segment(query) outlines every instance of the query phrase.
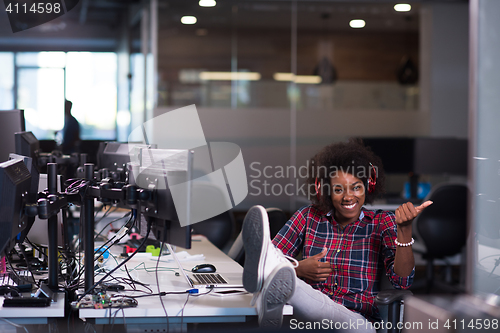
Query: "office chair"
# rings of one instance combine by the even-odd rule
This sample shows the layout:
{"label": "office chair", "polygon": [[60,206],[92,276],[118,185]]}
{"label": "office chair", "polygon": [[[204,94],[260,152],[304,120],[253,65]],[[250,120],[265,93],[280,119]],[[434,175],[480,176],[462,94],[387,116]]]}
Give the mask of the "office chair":
{"label": "office chair", "polygon": [[468,190],[466,184],[442,184],[435,187],[425,200],[433,200],[433,204],[425,209],[414,221],[414,232],[417,241],[421,241],[425,246],[425,250],[419,250],[418,247],[414,247],[414,251],[422,254],[423,259],[427,260],[426,279],[426,292],[430,292],[434,284],[440,284],[440,289],[446,289],[453,292],[460,291],[456,288],[450,288],[451,280],[451,266],[447,265],[448,277],[447,283],[440,283],[440,281],[434,281],[434,259],[441,259],[461,253],[466,243],[467,225],[467,202]]}
{"label": "office chair", "polygon": [[[375,301],[379,308],[382,318],[385,323],[391,323],[390,327],[386,324],[384,328],[377,331],[379,333],[385,332],[390,333],[399,333],[398,324],[399,322],[403,322],[402,315],[402,306],[406,297],[413,295],[411,291],[407,289],[406,290],[400,289],[384,289],[379,292],[376,297]],[[382,308],[385,306],[387,308]]]}
{"label": "office chair", "polygon": [[232,211],[230,210],[210,218],[192,225],[192,234],[199,234],[203,235],[208,238],[209,241],[220,249],[223,250],[230,240],[231,240],[235,223]]}
{"label": "office chair", "polygon": [[275,237],[275,236],[279,231],[285,224],[289,219],[288,217],[281,209],[272,207],[270,208],[266,208],[266,213],[267,211],[269,221],[270,229],[270,233],[271,239]]}
{"label": "office chair", "polygon": [[[288,220],[287,216],[281,209],[272,207],[266,209],[268,216],[270,228],[270,232],[271,240],[275,236]],[[243,266],[244,264],[244,250],[242,236],[241,231],[231,247],[228,252],[228,256]]]}

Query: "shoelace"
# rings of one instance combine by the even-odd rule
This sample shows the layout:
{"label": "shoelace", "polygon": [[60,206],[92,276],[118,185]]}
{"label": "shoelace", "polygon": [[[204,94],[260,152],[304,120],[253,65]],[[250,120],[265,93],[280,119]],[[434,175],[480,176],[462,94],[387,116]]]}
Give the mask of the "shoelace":
{"label": "shoelace", "polygon": [[291,261],[293,267],[296,268],[300,265],[299,264],[298,260],[296,260],[296,259],[292,257],[287,255],[283,255],[284,257],[290,261]]}
{"label": "shoelace", "polygon": [[288,262],[290,262],[294,268],[297,268],[299,265],[298,261],[294,258],[290,256],[284,254],[278,249],[273,246],[272,245],[273,251],[271,251],[275,257],[275,259],[277,259],[282,262],[284,261],[282,260],[288,260]]}

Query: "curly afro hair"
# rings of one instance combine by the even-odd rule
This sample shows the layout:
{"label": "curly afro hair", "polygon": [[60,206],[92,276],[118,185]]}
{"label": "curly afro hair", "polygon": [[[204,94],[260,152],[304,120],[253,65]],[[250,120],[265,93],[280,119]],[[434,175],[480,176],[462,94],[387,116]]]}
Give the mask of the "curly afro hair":
{"label": "curly afro hair", "polygon": [[367,189],[368,180],[375,171],[376,177],[376,184],[371,192],[366,191],[365,202],[372,203],[377,197],[385,192],[385,175],[381,159],[368,147],[364,145],[362,139],[352,138],[345,142],[339,142],[328,145],[319,151],[315,156],[311,158],[309,165],[309,172],[307,182],[308,189],[314,189],[313,191],[309,190],[309,200],[317,207],[326,213],[332,211],[334,207],[332,201],[330,187],[330,179],[338,172],[343,172],[348,173],[360,179]]}

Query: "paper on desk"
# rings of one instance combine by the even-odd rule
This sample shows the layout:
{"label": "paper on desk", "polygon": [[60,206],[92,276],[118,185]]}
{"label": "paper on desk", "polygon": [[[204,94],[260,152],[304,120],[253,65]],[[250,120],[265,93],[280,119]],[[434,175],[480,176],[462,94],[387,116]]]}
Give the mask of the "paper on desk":
{"label": "paper on desk", "polygon": [[[184,261],[196,261],[205,260],[205,256],[202,254],[198,254],[192,255],[190,254],[186,251],[179,251],[181,252],[176,252],[176,255],[179,260],[179,261],[183,262]],[[167,262],[175,262],[175,261],[171,254],[167,254],[160,257],[160,261]],[[159,259],[156,257],[152,257],[151,260],[153,260],[157,261]]]}

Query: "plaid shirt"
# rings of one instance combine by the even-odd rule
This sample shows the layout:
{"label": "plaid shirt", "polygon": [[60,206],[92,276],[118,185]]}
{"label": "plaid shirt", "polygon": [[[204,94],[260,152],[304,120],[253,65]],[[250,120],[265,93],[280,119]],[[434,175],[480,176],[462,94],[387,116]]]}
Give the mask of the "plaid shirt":
{"label": "plaid shirt", "polygon": [[343,305],[348,309],[358,312],[371,321],[380,321],[379,311],[374,301],[379,289],[379,280],[385,267],[386,274],[395,288],[406,289],[410,287],[413,280],[414,270],[409,277],[400,277],[394,273],[394,262],[396,247],[395,243],[397,229],[393,212],[362,210],[360,217],[356,222],[349,224],[342,229],[333,218],[332,214],[325,214],[313,206],[307,206],[298,210],[274,238],[272,243],[285,254],[294,257],[301,251],[304,259],[320,253],[325,246],[328,250],[326,255],[320,261],[330,262],[334,272],[323,282],[316,282],[305,279],[312,287],[321,291],[334,301]]}

